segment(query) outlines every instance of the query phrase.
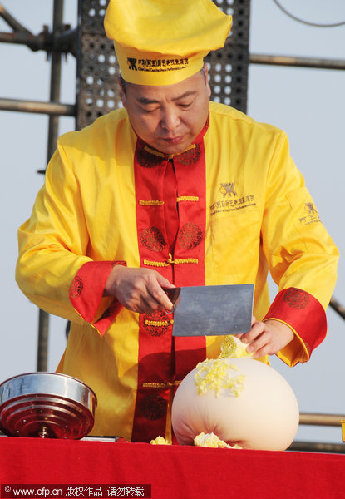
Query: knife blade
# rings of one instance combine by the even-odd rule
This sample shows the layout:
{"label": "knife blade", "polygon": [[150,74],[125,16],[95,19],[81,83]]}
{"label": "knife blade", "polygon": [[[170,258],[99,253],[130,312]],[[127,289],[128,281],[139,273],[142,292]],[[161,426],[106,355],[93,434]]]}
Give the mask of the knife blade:
{"label": "knife blade", "polygon": [[236,284],[234,285],[190,286],[165,290],[174,305],[174,313],[173,336],[190,336],[223,335],[245,333],[250,330],[253,310],[254,284]]}

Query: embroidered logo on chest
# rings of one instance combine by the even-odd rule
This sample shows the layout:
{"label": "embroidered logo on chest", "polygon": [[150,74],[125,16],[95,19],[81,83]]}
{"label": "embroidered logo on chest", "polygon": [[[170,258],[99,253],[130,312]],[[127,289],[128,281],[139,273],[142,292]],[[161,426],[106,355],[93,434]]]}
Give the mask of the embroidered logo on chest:
{"label": "embroidered logo on chest", "polygon": [[220,183],[216,192],[214,196],[215,200],[209,207],[211,217],[217,213],[235,211],[247,208],[247,207],[256,205],[255,198],[254,194],[241,193],[239,189],[236,187],[235,182],[228,182],[224,183]]}

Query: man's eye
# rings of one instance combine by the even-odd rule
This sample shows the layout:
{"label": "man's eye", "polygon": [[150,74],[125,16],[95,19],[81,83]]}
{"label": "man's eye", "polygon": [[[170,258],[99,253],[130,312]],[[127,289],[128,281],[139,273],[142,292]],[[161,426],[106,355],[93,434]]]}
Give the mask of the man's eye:
{"label": "man's eye", "polygon": [[188,108],[192,105],[192,101],[188,102],[182,102],[178,104],[180,106],[178,107],[184,108]]}
{"label": "man's eye", "polygon": [[150,114],[148,113],[152,113],[158,109],[157,107],[152,108],[154,107],[149,108],[151,107],[147,108],[141,108],[141,110],[145,113]]}

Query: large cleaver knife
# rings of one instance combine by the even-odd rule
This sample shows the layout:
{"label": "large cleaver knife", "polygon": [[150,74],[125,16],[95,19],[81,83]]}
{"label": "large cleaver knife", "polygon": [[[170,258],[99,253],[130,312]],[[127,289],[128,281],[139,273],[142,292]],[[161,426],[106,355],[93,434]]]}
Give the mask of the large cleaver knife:
{"label": "large cleaver knife", "polygon": [[248,332],[251,328],[251,324],[253,308],[254,284],[237,284],[233,285],[196,286],[176,288],[165,290],[174,305],[174,315],[173,336],[186,336],[223,335],[242,333]]}

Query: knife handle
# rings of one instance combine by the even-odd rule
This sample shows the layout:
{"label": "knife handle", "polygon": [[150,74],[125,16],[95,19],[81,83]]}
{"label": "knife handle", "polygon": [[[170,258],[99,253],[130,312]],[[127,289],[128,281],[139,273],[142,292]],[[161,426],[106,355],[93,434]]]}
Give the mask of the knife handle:
{"label": "knife handle", "polygon": [[180,295],[180,288],[173,288],[169,289],[164,289],[164,291],[174,306],[175,305],[176,305]]}

